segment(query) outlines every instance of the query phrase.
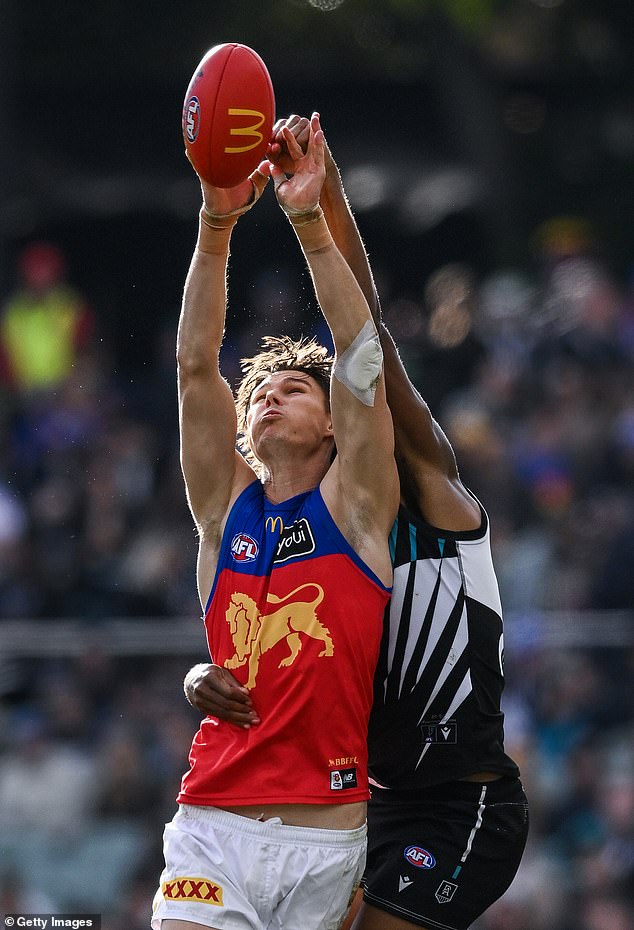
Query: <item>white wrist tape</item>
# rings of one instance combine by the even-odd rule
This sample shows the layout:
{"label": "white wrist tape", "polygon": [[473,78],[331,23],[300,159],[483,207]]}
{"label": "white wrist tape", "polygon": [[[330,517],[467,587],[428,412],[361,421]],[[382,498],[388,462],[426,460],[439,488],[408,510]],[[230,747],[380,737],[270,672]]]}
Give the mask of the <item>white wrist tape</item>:
{"label": "white wrist tape", "polygon": [[383,360],[383,355],[378,334],[373,323],[368,320],[350,345],[337,360],[333,373],[336,378],[343,384],[366,406],[373,406],[377,383],[381,373]]}

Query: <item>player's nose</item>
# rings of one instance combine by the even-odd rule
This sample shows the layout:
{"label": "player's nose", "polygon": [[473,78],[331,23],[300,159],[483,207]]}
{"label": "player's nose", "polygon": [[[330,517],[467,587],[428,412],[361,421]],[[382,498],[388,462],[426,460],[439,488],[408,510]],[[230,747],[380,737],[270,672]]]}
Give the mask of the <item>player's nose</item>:
{"label": "player's nose", "polygon": [[276,387],[272,386],[266,391],[265,400],[265,405],[268,407],[279,404],[280,400],[278,392]]}

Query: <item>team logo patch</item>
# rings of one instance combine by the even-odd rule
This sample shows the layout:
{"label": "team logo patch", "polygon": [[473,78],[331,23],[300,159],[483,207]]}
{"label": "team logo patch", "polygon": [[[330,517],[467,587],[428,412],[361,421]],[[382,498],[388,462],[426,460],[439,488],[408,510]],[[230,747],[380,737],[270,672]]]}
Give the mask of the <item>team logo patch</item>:
{"label": "team logo patch", "polygon": [[455,883],[448,881],[442,881],[435,894],[436,898],[440,904],[449,903],[458,887]]}
{"label": "team logo patch", "polygon": [[239,562],[250,562],[256,560],[259,550],[258,543],[252,537],[247,534],[241,533],[234,536],[230,548],[233,559]]}
{"label": "team logo patch", "polygon": [[350,768],[346,769],[341,769],[330,771],[330,786],[331,790],[343,790],[357,787],[357,772],[356,768]]}
{"label": "team logo patch", "polygon": [[198,98],[194,95],[188,101],[186,105],[184,122],[186,135],[188,142],[194,143],[198,135],[200,126],[200,103]]}
{"label": "team logo patch", "polygon": [[425,849],[416,845],[410,845],[404,851],[404,857],[409,863],[417,868],[428,869],[435,867],[436,863],[435,857]]}
{"label": "team logo patch", "polygon": [[[248,677],[244,687],[251,689],[255,687],[261,657],[279,644],[286,646],[287,653],[278,664],[278,669],[288,668],[297,660],[303,645],[302,635],[316,641],[322,645],[317,657],[328,657],[334,655],[334,646],[329,630],[320,621],[317,615],[317,608],[323,599],[325,590],[315,583],[309,582],[298,587],[281,597],[268,592],[267,603],[275,605],[269,612],[261,613],[257,603],[246,593],[235,592],[231,596],[225,614],[235,650],[234,656],[224,661],[224,668],[233,669],[248,666]],[[299,600],[297,596],[308,589],[316,593],[312,600]]]}
{"label": "team logo patch", "polygon": [[302,518],[288,527],[284,527],[279,538],[273,562],[279,564],[293,558],[310,554],[315,550],[315,540],[309,523],[306,518]]}
{"label": "team logo patch", "polygon": [[455,720],[450,720],[443,723],[428,721],[422,721],[420,725],[422,741],[427,744],[457,744],[457,724]]}
{"label": "team logo patch", "polygon": [[408,876],[399,875],[399,893],[403,891],[404,889],[408,887],[413,883],[413,879]]}
{"label": "team logo patch", "polygon": [[169,881],[162,883],[161,889],[165,899],[175,901],[196,901],[218,906],[223,906],[223,894],[221,886],[208,879],[199,877],[183,877],[179,876]]}

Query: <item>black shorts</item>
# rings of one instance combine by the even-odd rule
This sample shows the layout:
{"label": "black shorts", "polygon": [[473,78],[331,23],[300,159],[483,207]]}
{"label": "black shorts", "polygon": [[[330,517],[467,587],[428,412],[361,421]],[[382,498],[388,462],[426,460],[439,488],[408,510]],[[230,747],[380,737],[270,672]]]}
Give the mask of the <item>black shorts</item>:
{"label": "black shorts", "polygon": [[517,871],[528,834],[528,803],[519,779],[506,777],[487,783],[458,781],[413,792],[373,789],[368,811],[368,858],[363,884],[365,902],[414,924],[441,930],[464,930],[507,890]]}

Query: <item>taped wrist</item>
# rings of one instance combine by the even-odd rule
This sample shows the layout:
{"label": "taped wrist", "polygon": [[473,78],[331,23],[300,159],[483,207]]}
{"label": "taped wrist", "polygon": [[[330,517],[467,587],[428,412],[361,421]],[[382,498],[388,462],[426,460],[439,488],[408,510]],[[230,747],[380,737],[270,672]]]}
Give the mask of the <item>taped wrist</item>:
{"label": "taped wrist", "polygon": [[252,195],[248,203],[226,214],[214,214],[203,205],[200,212],[199,233],[197,247],[201,251],[213,254],[222,254],[227,251],[232,230],[239,217],[252,208],[262,194],[269,179],[256,169],[249,178],[253,188]]}
{"label": "taped wrist", "polygon": [[383,354],[378,334],[373,323],[368,320],[348,348],[339,356],[333,371],[334,376],[343,384],[366,406],[373,406],[378,381],[381,373],[383,361]]}
{"label": "taped wrist", "polygon": [[304,252],[308,254],[327,247],[332,244],[333,240],[321,207],[318,205],[311,210],[301,213],[287,213],[288,218],[295,231]]}
{"label": "taped wrist", "polygon": [[203,253],[222,255],[228,252],[231,234],[238,217],[231,214],[224,216],[215,216],[211,214],[203,207],[200,212],[199,219],[199,229],[197,243],[197,249]]}

